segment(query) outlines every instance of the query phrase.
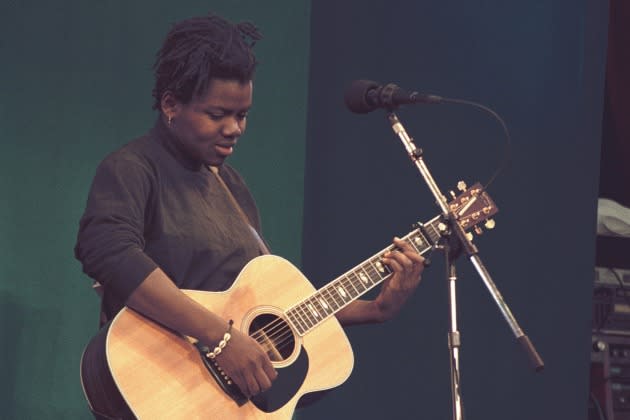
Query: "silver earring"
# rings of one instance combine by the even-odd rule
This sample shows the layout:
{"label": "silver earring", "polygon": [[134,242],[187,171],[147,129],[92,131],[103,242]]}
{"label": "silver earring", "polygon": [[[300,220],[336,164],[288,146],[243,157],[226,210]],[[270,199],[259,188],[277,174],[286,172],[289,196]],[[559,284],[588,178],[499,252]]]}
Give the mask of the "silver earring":
{"label": "silver earring", "polygon": [[172,116],[169,116],[168,119],[168,125],[170,128],[172,121]]}

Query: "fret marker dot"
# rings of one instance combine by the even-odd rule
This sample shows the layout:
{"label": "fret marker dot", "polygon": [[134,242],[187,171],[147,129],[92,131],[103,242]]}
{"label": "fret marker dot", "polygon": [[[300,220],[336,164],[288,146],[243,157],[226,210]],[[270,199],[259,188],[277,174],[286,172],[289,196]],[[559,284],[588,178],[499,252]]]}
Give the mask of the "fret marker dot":
{"label": "fret marker dot", "polygon": [[324,300],[320,298],[319,301],[324,308],[327,309],[328,309],[328,305],[327,304]]}
{"label": "fret marker dot", "polygon": [[319,317],[319,315],[315,310],[311,304],[308,304],[308,306],[310,310],[313,314],[315,317]]}
{"label": "fret marker dot", "polygon": [[384,268],[382,263],[379,261],[377,261],[376,264],[376,266],[379,272],[384,272]]}

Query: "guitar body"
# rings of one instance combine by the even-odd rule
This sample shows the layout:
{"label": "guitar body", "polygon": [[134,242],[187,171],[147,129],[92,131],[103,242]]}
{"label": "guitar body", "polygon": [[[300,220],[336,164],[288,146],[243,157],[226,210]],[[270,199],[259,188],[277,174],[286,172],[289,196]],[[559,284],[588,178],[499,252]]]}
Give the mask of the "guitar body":
{"label": "guitar body", "polygon": [[[136,417],[142,419],[290,419],[300,397],[307,393],[328,389],[339,385],[347,379],[353,367],[353,355],[348,339],[336,318],[332,316],[301,338],[287,323],[282,342],[270,338],[271,348],[267,351],[279,374],[271,389],[258,397],[239,405],[222,389],[206,367],[198,350],[187,338],[173,333],[126,307],[112,321],[107,330],[103,332],[88,345],[84,354],[81,372],[83,385],[88,396],[105,391],[106,385],[94,385],[95,379],[106,375],[99,371],[105,364],[98,362],[99,354],[104,354],[107,368],[118,391]],[[271,254],[254,259],[246,265],[231,288],[224,292],[210,292],[183,290],[186,294],[219,316],[235,321],[233,327],[251,335],[259,331],[258,323],[280,318],[276,322],[283,322],[284,311],[312,294],[316,290],[302,273],[286,260]],[[230,351],[229,344],[224,351]]]}
{"label": "guitar body", "polygon": [[[128,419],[135,417],[141,419],[290,419],[300,398],[306,394],[338,386],[348,378],[353,366],[353,354],[348,340],[334,314],[390,276],[393,272],[381,261],[384,255],[396,247],[390,245],[317,291],[298,269],[280,257],[268,255],[255,258],[246,265],[230,289],[224,292],[183,291],[202,305],[225,319],[234,321],[233,327],[251,336],[264,348],[279,374],[269,390],[249,400],[245,400],[228,378],[222,378],[219,366],[213,364],[189,339],[166,329],[126,307],[88,343],[81,361],[81,380],[91,410],[105,418]],[[449,203],[449,209],[457,218],[458,223],[465,231],[490,217],[499,210],[478,182]],[[442,239],[446,226],[441,216],[437,216],[401,238],[420,254],[428,252]]]}

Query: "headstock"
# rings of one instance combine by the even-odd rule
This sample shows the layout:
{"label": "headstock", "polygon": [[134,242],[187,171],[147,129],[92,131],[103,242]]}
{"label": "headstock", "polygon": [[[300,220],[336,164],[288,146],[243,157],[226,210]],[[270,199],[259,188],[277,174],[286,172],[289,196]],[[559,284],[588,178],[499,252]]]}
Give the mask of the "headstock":
{"label": "headstock", "polygon": [[448,203],[449,208],[455,215],[457,220],[462,228],[466,230],[473,228],[478,235],[483,232],[478,224],[485,221],[484,226],[488,229],[493,229],[495,225],[494,220],[490,217],[498,212],[498,208],[479,182],[468,188],[463,181],[459,181],[457,187],[462,193],[458,196],[452,191],[449,192],[454,200]]}

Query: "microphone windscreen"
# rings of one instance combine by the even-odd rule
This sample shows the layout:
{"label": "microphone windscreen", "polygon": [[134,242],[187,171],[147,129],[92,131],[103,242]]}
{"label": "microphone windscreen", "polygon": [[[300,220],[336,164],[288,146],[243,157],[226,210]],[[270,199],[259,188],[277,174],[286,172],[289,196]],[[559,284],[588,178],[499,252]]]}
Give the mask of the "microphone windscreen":
{"label": "microphone windscreen", "polygon": [[377,108],[376,104],[370,103],[368,100],[368,92],[377,89],[380,85],[374,81],[366,80],[355,80],[347,88],[344,95],[344,101],[347,108],[352,112],[362,114],[370,112]]}

